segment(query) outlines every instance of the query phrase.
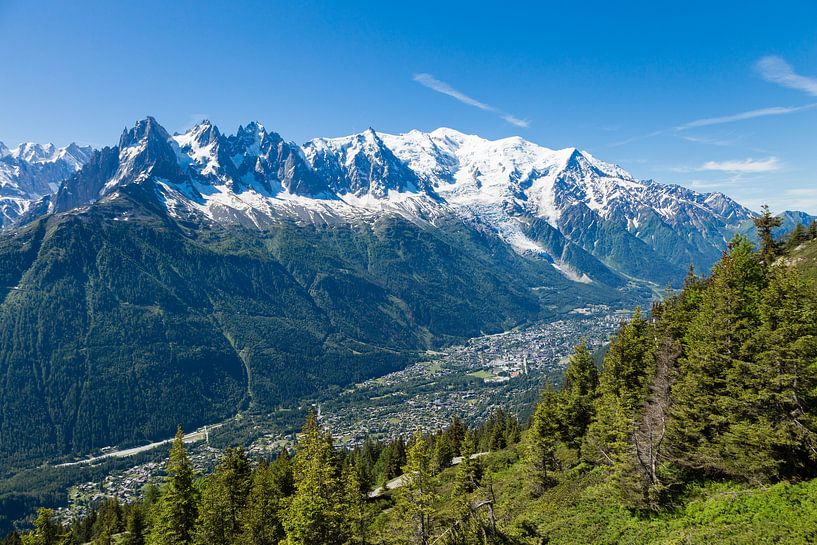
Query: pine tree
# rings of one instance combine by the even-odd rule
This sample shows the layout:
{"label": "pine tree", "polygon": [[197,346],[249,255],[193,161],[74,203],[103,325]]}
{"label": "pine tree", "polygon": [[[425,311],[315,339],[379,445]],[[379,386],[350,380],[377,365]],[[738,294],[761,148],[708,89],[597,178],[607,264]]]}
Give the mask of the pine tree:
{"label": "pine tree", "polygon": [[649,385],[649,393],[642,411],[641,419],[633,435],[635,458],[622,474],[620,483],[626,504],[634,508],[657,510],[663,505],[668,489],[676,483],[672,479],[671,472],[666,471],[666,463],[672,461],[665,447],[666,428],[671,402],[671,389],[677,368],[678,359],[681,354],[681,344],[665,332],[659,338],[655,359],[655,371]]}
{"label": "pine tree", "polygon": [[241,521],[242,532],[238,540],[239,545],[276,545],[285,538],[285,534],[282,521],[287,498],[294,493],[293,470],[288,451],[284,449],[272,463],[261,463],[252,474],[252,481],[246,507],[242,514]]}
{"label": "pine tree", "polygon": [[771,214],[768,205],[763,205],[761,215],[753,220],[755,225],[760,243],[760,256],[768,265],[776,259],[779,254],[779,245],[774,236],[774,229],[782,225],[782,219]]}
{"label": "pine tree", "polygon": [[170,451],[170,455],[166,468],[167,478],[161,498],[156,506],[157,510],[155,522],[149,540],[152,545],[186,545],[192,542],[197,514],[197,496],[194,484],[194,471],[183,442],[183,432],[180,425]]}
{"label": "pine tree", "polygon": [[558,466],[556,458],[556,449],[560,439],[560,430],[559,419],[561,414],[560,395],[549,386],[544,391],[534,413],[530,428],[526,434],[525,455],[525,461],[528,472],[529,483],[534,496],[540,496],[553,481],[553,474]]}
{"label": "pine tree", "polygon": [[23,545],[58,545],[62,537],[63,529],[54,519],[54,512],[49,509],[41,508],[37,510],[37,515],[33,523],[34,528],[32,532],[23,535],[22,538]]}
{"label": "pine tree", "polygon": [[367,507],[365,494],[362,490],[361,482],[358,477],[359,471],[350,460],[344,464],[342,476],[343,492],[342,505],[348,531],[347,545],[365,545],[368,534],[368,527],[372,514]]}
{"label": "pine tree", "polygon": [[[740,419],[745,408],[747,396],[753,395],[750,385],[757,370],[754,362],[756,350],[752,340],[761,322],[759,307],[761,293],[767,282],[766,267],[745,238],[737,237],[730,245],[730,250],[716,266],[706,288],[701,294],[699,309],[689,323],[684,340],[684,355],[679,361],[677,378],[672,387],[671,419],[668,424],[667,437],[675,457],[691,470],[735,474],[742,471],[734,466],[735,456],[727,453],[726,444],[737,438],[728,436],[732,424]],[[747,443],[743,449],[754,450]]]}
{"label": "pine tree", "polygon": [[123,545],[145,545],[145,522],[144,513],[141,506],[139,504],[132,506],[128,514],[126,526],[126,534],[123,541]]}
{"label": "pine tree", "polygon": [[457,468],[454,486],[454,496],[464,498],[479,487],[482,474],[482,467],[479,459],[473,457],[476,453],[476,439],[473,433],[469,431],[465,435],[461,447],[461,461]]}
{"label": "pine tree", "polygon": [[793,250],[808,239],[808,233],[806,229],[802,224],[799,223],[795,225],[793,230],[786,235],[785,244],[785,248],[787,252]]}
{"label": "pine tree", "polygon": [[[751,380],[744,386],[744,407],[741,421],[732,426],[729,435],[740,438],[752,434],[755,438],[752,452],[734,452],[733,457],[747,475],[755,475],[756,481],[785,477],[805,478],[817,474],[814,468],[817,461],[817,287],[803,279],[795,270],[777,266],[770,276],[768,286],[764,289],[760,306],[762,325],[756,332],[757,355]],[[757,464],[759,457],[774,462]],[[734,450],[741,448],[739,443]]]}
{"label": "pine tree", "polygon": [[437,497],[436,488],[436,480],[434,476],[432,464],[432,455],[427,441],[421,433],[416,432],[408,449],[406,465],[403,469],[405,484],[400,490],[397,503],[405,514],[407,519],[412,522],[414,529],[414,542],[420,545],[428,545],[432,530],[432,522],[433,504]]}
{"label": "pine tree", "polygon": [[435,473],[439,473],[447,467],[449,466],[454,455],[454,451],[448,440],[448,436],[443,433],[438,433],[434,438],[432,451],[433,455],[433,469]]}
{"label": "pine tree", "polygon": [[562,390],[563,396],[562,411],[559,419],[561,423],[561,439],[567,444],[574,448],[579,446],[593,416],[593,402],[598,384],[598,371],[584,340],[576,346],[567,366]]}
{"label": "pine tree", "polygon": [[343,524],[344,520],[341,501],[342,491],[339,478],[339,470],[330,435],[321,431],[314,415],[310,412],[298,440],[298,451],[294,459],[295,491],[287,510],[284,522],[288,545],[307,545],[318,544],[327,545],[342,544],[346,539],[346,529]]}
{"label": "pine tree", "polygon": [[207,478],[200,503],[196,529],[195,542],[201,545],[226,545],[232,543],[240,531],[239,516],[245,505],[249,494],[251,470],[245,452],[240,448],[228,448],[215,472]]}
{"label": "pine tree", "polygon": [[467,429],[465,425],[457,415],[454,415],[446,431],[449,443],[455,456],[461,454],[461,448]]}
{"label": "pine tree", "polygon": [[120,502],[115,498],[106,498],[101,504],[98,509],[96,519],[92,528],[92,534],[96,543],[105,543],[110,542],[111,536],[121,533],[124,529],[124,521],[123,512]]}
{"label": "pine tree", "polygon": [[487,439],[486,450],[495,451],[503,449],[507,446],[506,426],[507,420],[504,410],[499,406],[491,414],[486,424],[486,433]]}
{"label": "pine tree", "polygon": [[587,430],[582,446],[582,456],[593,463],[612,465],[625,461],[632,452],[632,435],[648,392],[648,384],[654,373],[654,336],[648,323],[642,316],[639,308],[629,323],[623,324],[605,356],[594,405],[594,416]]}
{"label": "pine tree", "polygon": [[383,448],[376,465],[379,469],[377,482],[382,485],[402,474],[402,467],[405,463],[406,459],[405,441],[399,436],[396,440],[392,441]]}
{"label": "pine tree", "polygon": [[812,221],[809,225],[807,233],[807,237],[809,240],[813,240],[817,239],[817,220],[812,220]]}

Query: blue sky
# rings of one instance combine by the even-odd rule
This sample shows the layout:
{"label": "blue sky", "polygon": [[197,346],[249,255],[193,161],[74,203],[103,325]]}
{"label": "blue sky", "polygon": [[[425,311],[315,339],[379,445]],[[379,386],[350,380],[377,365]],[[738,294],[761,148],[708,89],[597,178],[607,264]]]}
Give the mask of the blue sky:
{"label": "blue sky", "polygon": [[392,133],[446,126],[492,138],[519,135],[548,147],[578,147],[624,167],[638,177],[685,185],[704,191],[723,191],[754,208],[767,201],[774,209],[801,209],[817,214],[817,2],[674,2],[591,2],[577,3],[321,2],[65,2],[0,0],[0,48],[4,53],[0,73],[0,140],[11,146],[23,141],[114,144],[123,127],[152,114],[171,132],[183,130],[205,116],[228,132],[252,119],[299,143],[313,137],[344,135],[370,127]]}

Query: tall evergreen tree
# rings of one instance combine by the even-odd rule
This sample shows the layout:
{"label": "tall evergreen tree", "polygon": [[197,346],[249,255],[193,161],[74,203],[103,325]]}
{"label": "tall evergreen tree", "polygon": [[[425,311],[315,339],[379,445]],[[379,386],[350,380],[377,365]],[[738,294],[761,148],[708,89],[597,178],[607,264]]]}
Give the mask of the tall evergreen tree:
{"label": "tall evergreen tree", "polygon": [[126,529],[126,534],[123,540],[123,545],[145,545],[145,529],[146,527],[144,513],[142,506],[137,504],[131,507],[127,516]]}
{"label": "tall evergreen tree", "polygon": [[[688,326],[684,341],[684,356],[679,360],[678,375],[671,392],[673,400],[667,434],[674,456],[693,470],[730,474],[741,471],[734,467],[735,458],[725,450],[726,443],[738,438],[728,436],[731,425],[741,417],[747,396],[752,396],[750,383],[757,371],[754,361],[756,349],[752,339],[761,323],[759,308],[762,292],[767,282],[766,267],[745,238],[737,237],[730,245],[730,250],[715,267],[711,278],[701,297],[700,306]],[[742,448],[757,452],[748,441]]]}
{"label": "tall evergreen tree", "polygon": [[227,545],[233,542],[240,531],[239,516],[246,503],[250,488],[251,470],[243,448],[228,448],[221,462],[214,473],[208,477],[202,495],[196,527],[195,542],[201,545]]}
{"label": "tall evergreen tree", "polygon": [[414,529],[414,542],[420,545],[429,545],[432,528],[432,522],[433,504],[437,497],[436,488],[437,484],[433,469],[432,453],[428,443],[422,433],[416,432],[407,451],[407,460],[403,472],[406,480],[398,496],[398,504],[407,517],[412,522]]}
{"label": "tall evergreen tree", "polygon": [[460,418],[456,414],[452,418],[446,431],[446,435],[448,436],[448,440],[455,456],[461,454],[461,447],[467,431],[467,428]]}
{"label": "tall evergreen tree", "polygon": [[804,279],[792,269],[777,266],[770,274],[768,286],[764,289],[760,306],[762,325],[756,333],[757,355],[750,378],[744,389],[745,404],[741,422],[734,425],[729,435],[737,437],[762,434],[755,442],[760,444],[753,453],[735,452],[734,456],[745,465],[744,471],[751,475],[755,464],[750,463],[764,452],[766,457],[774,461],[773,468],[763,474],[762,478],[793,477],[810,477],[816,475],[815,464],[817,460],[817,287]]}
{"label": "tall evergreen tree", "polygon": [[461,461],[457,468],[454,486],[454,496],[464,498],[479,487],[482,473],[481,463],[479,459],[473,457],[477,452],[477,448],[476,439],[472,431],[468,431],[463,438],[460,451]]}
{"label": "tall evergreen tree", "polygon": [[239,545],[276,545],[285,538],[285,534],[282,521],[285,513],[286,499],[294,493],[293,470],[289,454],[285,448],[272,463],[261,463],[253,473],[251,487],[246,506],[241,519],[242,532],[238,540]]}
{"label": "tall evergreen tree", "polygon": [[760,257],[768,264],[772,263],[779,254],[780,247],[774,236],[774,230],[782,225],[782,218],[773,216],[769,209],[768,205],[763,205],[761,215],[753,220],[755,225],[760,243]]}
{"label": "tall evergreen tree", "polygon": [[41,508],[37,510],[37,515],[33,523],[34,528],[33,531],[23,535],[22,538],[23,545],[59,545],[63,534],[63,529],[55,520],[53,511],[49,509]]}
{"label": "tall evergreen tree", "polygon": [[367,541],[369,523],[372,515],[366,504],[366,493],[362,489],[361,483],[358,477],[359,471],[349,459],[344,465],[341,479],[343,488],[342,505],[345,516],[345,523],[348,530],[347,545],[365,545]]}
{"label": "tall evergreen tree", "polygon": [[553,481],[552,472],[555,472],[558,466],[556,458],[556,449],[560,439],[560,394],[555,391],[548,385],[543,392],[542,397],[537,406],[529,429],[526,436],[525,453],[525,460],[528,471],[528,478],[532,493],[536,496],[541,495]]}
{"label": "tall evergreen tree", "polygon": [[613,465],[624,460],[633,452],[632,433],[640,416],[641,410],[647,396],[649,382],[654,373],[654,336],[649,324],[642,316],[639,308],[629,323],[623,324],[605,356],[603,368],[599,378],[598,394],[594,402],[594,418],[589,426],[582,445],[582,455],[591,462]]}
{"label": "tall evergreen tree", "polygon": [[336,457],[333,448],[331,435],[321,430],[314,415],[310,412],[298,440],[298,449],[294,461],[294,482],[295,490],[284,519],[288,545],[310,545],[317,544],[328,545],[343,544],[346,539],[347,530],[344,526],[344,515],[341,502],[342,490]]}
{"label": "tall evergreen tree", "polygon": [[817,220],[812,220],[812,221],[809,225],[807,232],[807,237],[810,241],[811,240],[817,239]]}
{"label": "tall evergreen tree", "polygon": [[794,250],[797,247],[804,242],[808,240],[808,233],[805,227],[800,223],[795,225],[794,229],[787,234],[785,238],[785,248],[787,252]]}
{"label": "tall evergreen tree", "polygon": [[579,446],[593,416],[593,403],[598,383],[598,371],[585,342],[583,341],[576,346],[567,366],[562,391],[564,392],[560,419],[562,427],[561,438],[567,444],[573,447]]}
{"label": "tall evergreen tree", "polygon": [[92,528],[92,534],[96,543],[108,543],[113,535],[118,534],[124,531],[124,516],[121,504],[116,498],[106,498],[101,504],[97,510],[97,514],[96,519]]}
{"label": "tall evergreen tree", "polygon": [[149,540],[151,545],[186,545],[192,542],[197,514],[197,494],[194,484],[194,471],[183,442],[183,432],[180,425],[170,451],[170,455],[166,468],[167,478],[161,498],[156,506],[157,510],[153,527]]}

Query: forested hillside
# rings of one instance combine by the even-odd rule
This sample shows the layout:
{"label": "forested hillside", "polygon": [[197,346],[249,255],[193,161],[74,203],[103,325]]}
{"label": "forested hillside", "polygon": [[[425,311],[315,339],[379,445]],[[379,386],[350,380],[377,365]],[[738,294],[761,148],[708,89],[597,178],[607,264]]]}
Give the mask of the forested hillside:
{"label": "forested hillside", "polygon": [[[217,472],[200,480],[193,474],[180,439],[174,444],[167,467],[168,481],[161,489],[149,491],[143,503],[123,507],[109,500],[90,518],[62,528],[47,509],[39,512],[33,532],[22,537],[24,543],[40,544],[120,541],[131,544],[211,544],[480,543],[701,543],[814,543],[817,537],[817,286],[803,263],[814,240],[777,241],[771,236],[776,220],[768,214],[758,219],[761,246],[757,251],[745,238],[735,238],[709,278],[689,276],[682,291],[654,305],[650,317],[639,312],[622,326],[605,356],[600,374],[585,346],[579,342],[560,385],[546,388],[531,420],[523,431],[511,416],[499,413],[481,428],[469,430],[456,420],[446,431],[385,445],[369,443],[351,452],[334,449],[331,436],[309,416],[292,459],[286,451],[273,462],[253,466],[240,449],[229,450]],[[402,485],[380,497],[367,492],[398,474],[403,473]],[[21,539],[13,534],[6,543]]]}
{"label": "forested hillside", "polygon": [[[424,228],[395,216],[353,226],[314,226],[283,222],[262,232],[220,227],[185,229],[159,212],[140,186],[128,186],[113,200],[96,204],[85,212],[47,217],[0,239],[0,364],[0,460],[6,469],[48,457],[83,452],[113,444],[125,445],[170,437],[179,422],[189,429],[230,417],[247,408],[276,409],[329,384],[348,384],[400,368],[425,349],[564,312],[586,301],[615,301],[621,294],[612,289],[572,283],[547,263],[529,262],[492,238],[455,224],[445,231]],[[548,287],[534,292],[530,286]]]}

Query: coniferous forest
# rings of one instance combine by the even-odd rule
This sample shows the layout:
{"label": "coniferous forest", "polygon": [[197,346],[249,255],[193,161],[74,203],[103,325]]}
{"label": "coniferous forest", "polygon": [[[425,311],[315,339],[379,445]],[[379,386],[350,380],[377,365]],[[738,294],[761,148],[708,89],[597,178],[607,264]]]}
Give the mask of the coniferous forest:
{"label": "coniferous forest", "polygon": [[817,286],[814,279],[815,226],[797,229],[783,241],[772,234],[780,221],[766,211],[756,221],[760,241],[757,247],[741,236],[734,238],[708,278],[699,278],[691,271],[682,290],[654,304],[649,313],[638,309],[611,342],[600,369],[579,339],[559,385],[546,386],[529,422],[522,423],[499,409],[480,427],[470,428],[455,418],[445,430],[384,443],[371,440],[351,451],[339,449],[312,413],[308,415],[293,453],[285,450],[271,460],[250,460],[241,448],[228,449],[216,471],[206,476],[195,474],[179,432],[169,454],[164,485],[146,489],[142,501],[127,506],[108,499],[88,517],[66,525],[57,523],[51,510],[39,509],[30,532],[9,535],[2,544],[46,545],[96,543],[138,545],[396,544],[571,543],[814,543],[817,539]]}

